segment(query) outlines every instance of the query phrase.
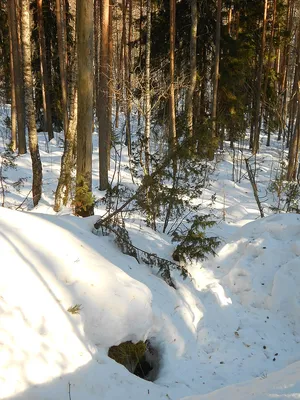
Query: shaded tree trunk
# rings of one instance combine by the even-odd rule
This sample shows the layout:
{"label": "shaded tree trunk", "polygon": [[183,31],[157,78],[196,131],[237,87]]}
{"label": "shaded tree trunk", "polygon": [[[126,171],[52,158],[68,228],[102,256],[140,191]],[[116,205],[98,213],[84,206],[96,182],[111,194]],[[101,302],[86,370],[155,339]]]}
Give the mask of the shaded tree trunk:
{"label": "shaded tree trunk", "polygon": [[11,24],[9,15],[10,15],[9,9],[8,11],[9,31],[10,39],[9,37],[10,53],[10,63],[11,85],[11,147],[13,151],[16,151],[17,145],[17,121],[16,100],[16,93],[15,82],[14,73],[13,52],[13,45],[12,41]]}
{"label": "shaded tree trunk", "polygon": [[221,18],[222,0],[217,0],[217,8],[216,27],[215,50],[214,68],[213,83],[213,90],[212,113],[212,138],[215,138],[217,135],[217,112],[218,90],[219,75],[220,55],[220,45],[221,23]]}
{"label": "shaded tree trunk", "polygon": [[62,106],[64,129],[65,134],[68,130],[68,102],[67,79],[66,50],[66,27],[64,23],[65,19],[63,15],[63,10],[62,3],[66,0],[56,0],[56,10],[57,30],[58,50],[60,70],[60,74],[62,95]]}
{"label": "shaded tree trunk", "polygon": [[170,0],[170,82],[169,105],[169,150],[174,149],[176,142],[176,119],[175,98],[174,78],[175,66],[175,34],[176,12],[176,0]]}
{"label": "shaded tree trunk", "polygon": [[38,23],[39,39],[40,61],[42,92],[43,103],[44,115],[45,127],[48,133],[48,137],[49,141],[54,137],[53,133],[52,124],[52,117],[51,104],[50,89],[48,72],[47,67],[46,51],[45,34],[44,28],[43,7],[43,0],[37,0]]}
{"label": "shaded tree trunk", "polygon": [[197,0],[191,0],[191,21],[190,44],[190,80],[189,87],[187,93],[186,104],[187,124],[188,132],[189,136],[193,136],[193,98],[196,85],[197,75],[197,66],[196,62],[197,48],[197,29],[198,21],[197,4]]}
{"label": "shaded tree trunk", "polygon": [[264,0],[264,7],[263,24],[261,42],[261,46],[259,55],[258,70],[256,86],[255,104],[254,123],[254,132],[252,153],[256,155],[259,149],[260,127],[261,105],[262,80],[263,74],[263,66],[265,49],[266,37],[267,18],[268,0]]}
{"label": "shaded tree trunk", "polygon": [[21,44],[18,32],[17,19],[17,7],[18,3],[14,0],[8,1],[8,12],[10,27],[10,31],[11,35],[12,43],[14,74],[15,93],[16,99],[17,120],[18,132],[18,148],[19,154],[23,154],[27,152],[26,148],[25,125],[25,102],[24,87],[22,71],[21,54]]}

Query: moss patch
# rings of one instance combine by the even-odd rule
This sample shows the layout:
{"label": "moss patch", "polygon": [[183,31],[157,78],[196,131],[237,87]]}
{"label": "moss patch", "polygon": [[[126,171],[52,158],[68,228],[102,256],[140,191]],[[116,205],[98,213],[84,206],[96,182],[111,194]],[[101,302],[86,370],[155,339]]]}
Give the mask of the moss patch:
{"label": "moss patch", "polygon": [[130,341],[121,343],[120,345],[110,347],[108,352],[108,356],[113,359],[120,364],[124,365],[131,373],[134,373],[137,367],[143,359],[146,351],[147,350],[147,346],[145,342],[141,341],[135,344]]}

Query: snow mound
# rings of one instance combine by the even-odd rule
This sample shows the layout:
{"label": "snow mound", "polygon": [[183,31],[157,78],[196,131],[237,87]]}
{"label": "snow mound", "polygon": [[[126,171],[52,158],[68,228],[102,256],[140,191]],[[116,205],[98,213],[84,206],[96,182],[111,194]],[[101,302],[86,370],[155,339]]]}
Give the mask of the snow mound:
{"label": "snow mound", "polygon": [[300,280],[300,265],[299,261],[300,249],[300,216],[293,214],[281,214],[258,220],[248,224],[240,229],[222,249],[219,253],[219,260],[221,276],[220,283],[228,288],[235,294],[242,305],[265,309],[289,317],[294,325],[294,333],[300,335],[300,294],[299,290]]}
{"label": "snow mound", "polygon": [[[0,296],[0,339],[1,347],[0,370],[0,398],[4,398],[25,389],[29,385],[41,384],[64,374],[70,373],[91,361],[99,346],[105,348],[126,340],[136,341],[146,339],[153,322],[151,291],[143,284],[130,277],[93,249],[85,238],[89,233],[82,228],[88,222],[72,217],[62,218],[23,213],[0,208],[0,243],[1,265]],[[77,314],[68,313],[69,307],[80,304],[81,311]],[[76,239],[75,231],[82,235],[82,240]],[[102,246],[98,239],[97,246]]]}
{"label": "snow mound", "polygon": [[[220,250],[217,258],[211,258],[203,265],[196,264],[190,267],[194,279],[184,281],[175,274],[177,290],[171,288],[145,266],[138,264],[134,258],[121,254],[113,242],[113,238],[95,236],[91,232],[96,217],[81,219],[71,216],[58,216],[18,212],[0,207],[0,249],[1,259],[0,300],[0,343],[1,347],[0,368],[0,398],[8,400],[56,400],[70,397],[74,400],[120,400],[135,400],[145,397],[149,400],[167,399],[178,400],[188,396],[202,395],[215,396],[212,392],[224,387],[257,378],[263,379],[299,360],[300,332],[299,326],[300,308],[299,289],[300,217],[296,215],[277,215],[253,222],[239,229]],[[107,356],[108,347],[128,340],[137,341],[150,339],[160,354],[158,378],[154,383],[139,379]],[[143,249],[155,242],[162,256],[167,257],[170,249],[162,235],[145,230],[141,231],[132,223],[130,233]],[[80,307],[79,313],[73,314],[67,310],[76,305]],[[254,380],[255,389],[267,390]],[[292,365],[286,374],[294,379]],[[299,363],[293,367],[299,372]]]}

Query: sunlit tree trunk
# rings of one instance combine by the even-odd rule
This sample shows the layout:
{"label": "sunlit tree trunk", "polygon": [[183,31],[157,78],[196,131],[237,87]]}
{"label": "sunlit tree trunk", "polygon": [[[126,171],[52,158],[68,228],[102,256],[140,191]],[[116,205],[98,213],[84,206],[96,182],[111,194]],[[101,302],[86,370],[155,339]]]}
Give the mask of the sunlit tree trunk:
{"label": "sunlit tree trunk", "polygon": [[31,35],[30,12],[30,0],[22,0],[22,39],[23,59],[24,77],[25,99],[27,112],[29,145],[32,163],[32,170],[33,176],[32,189],[33,203],[35,207],[41,198],[42,190],[42,166],[39,152],[38,139],[36,125],[36,117],[33,92],[33,81],[31,65],[32,62],[31,57]]}
{"label": "sunlit tree trunk", "polygon": [[127,57],[125,58],[126,62],[125,66],[126,80],[126,103],[127,101],[126,108],[126,134],[128,150],[128,154],[131,155],[131,92],[132,88],[131,87],[131,78],[132,54],[131,47],[132,25],[132,0],[128,0],[129,4],[129,12],[128,35],[128,44],[127,42],[128,48]]}
{"label": "sunlit tree trunk", "polygon": [[100,190],[106,190],[109,184],[108,179],[108,167],[109,163],[108,159],[110,155],[110,135],[109,106],[109,101],[108,97],[109,91],[109,53],[108,55],[109,45],[108,41],[109,37],[109,0],[101,0],[101,41],[100,62],[100,66],[99,103],[100,110],[98,110],[99,118],[99,174],[100,182],[99,186]]}
{"label": "sunlit tree trunk", "polygon": [[151,0],[147,0],[147,20],[146,25],[147,23],[146,32],[146,54],[145,77],[145,173],[149,175],[150,171],[150,138],[151,116],[151,103],[150,74],[151,47]]}
{"label": "sunlit tree trunk", "polygon": [[[94,211],[94,207],[92,202],[87,201],[92,199],[92,142],[93,120],[93,77],[94,73],[93,68],[93,31],[94,27],[93,20],[93,0],[77,0],[77,36],[78,76],[77,86],[78,88],[78,110],[77,133],[77,159],[76,182],[76,194],[75,199],[76,205],[75,210],[76,214],[84,217],[93,215]],[[84,189],[85,196],[79,193]]]}
{"label": "sunlit tree trunk", "polygon": [[72,171],[74,170],[75,162],[75,156],[74,152],[76,135],[77,125],[78,100],[77,91],[77,63],[78,63],[75,50],[71,67],[70,78],[70,95],[69,100],[70,109],[68,129],[65,137],[64,146],[64,152],[61,161],[61,169],[58,184],[55,195],[55,202],[54,209],[57,213],[61,208],[62,204],[66,206],[69,200],[72,183]]}

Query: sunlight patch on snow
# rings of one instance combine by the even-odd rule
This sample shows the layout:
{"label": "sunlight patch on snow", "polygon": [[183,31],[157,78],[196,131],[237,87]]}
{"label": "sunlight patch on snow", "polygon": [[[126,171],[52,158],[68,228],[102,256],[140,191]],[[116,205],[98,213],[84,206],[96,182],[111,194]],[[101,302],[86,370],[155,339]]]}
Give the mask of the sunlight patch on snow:
{"label": "sunlight patch on snow", "polygon": [[217,299],[219,303],[222,307],[225,306],[232,305],[232,301],[231,298],[227,297],[225,293],[224,289],[218,282],[214,283],[209,286],[211,290],[214,294]]}

